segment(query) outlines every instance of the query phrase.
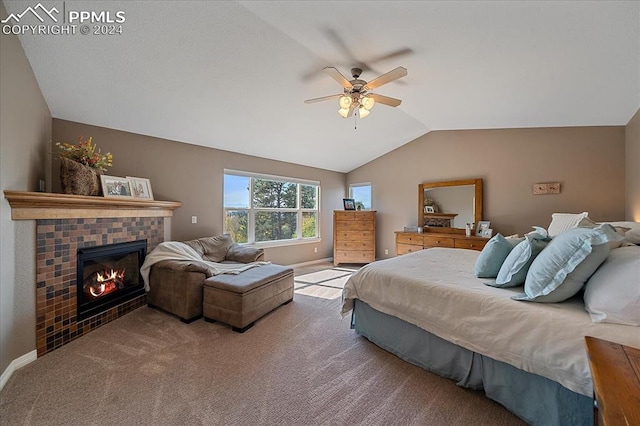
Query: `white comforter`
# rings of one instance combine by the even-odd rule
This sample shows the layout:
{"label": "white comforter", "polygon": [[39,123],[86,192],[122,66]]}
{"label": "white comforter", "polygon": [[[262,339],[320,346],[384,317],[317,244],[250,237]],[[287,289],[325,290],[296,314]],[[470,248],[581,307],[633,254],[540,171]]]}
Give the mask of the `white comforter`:
{"label": "white comforter", "polygon": [[558,382],[570,390],[591,397],[593,393],[591,377],[585,347],[584,336],[592,336],[635,347],[640,347],[640,327],[591,322],[580,297],[561,303],[548,304],[516,301],[509,298],[523,291],[521,287],[510,289],[498,289],[482,284],[486,280],[473,277],[474,265],[479,252],[470,250],[434,248],[373,263],[362,268],[349,279],[344,289],[342,314],[346,315],[353,307],[354,299],[359,299],[379,311],[399,318],[465,348]]}
{"label": "white comforter", "polygon": [[151,266],[156,263],[165,260],[179,260],[188,261],[194,264],[202,266],[207,269],[207,276],[212,276],[224,273],[227,274],[237,274],[251,268],[270,263],[263,261],[253,262],[244,264],[240,263],[218,263],[203,260],[199,253],[191,247],[184,243],[173,241],[161,243],[147,255],[140,270],[144,283],[144,287],[147,292],[149,291],[149,277]]}

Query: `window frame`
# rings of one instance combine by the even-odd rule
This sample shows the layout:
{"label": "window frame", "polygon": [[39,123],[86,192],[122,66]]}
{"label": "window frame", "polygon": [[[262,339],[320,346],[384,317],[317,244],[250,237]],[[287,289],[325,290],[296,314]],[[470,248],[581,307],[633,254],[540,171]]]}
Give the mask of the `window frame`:
{"label": "window frame", "polygon": [[[223,192],[223,232],[227,233],[226,226],[227,211],[247,211],[247,242],[238,244],[253,246],[269,247],[311,243],[317,243],[321,241],[321,228],[320,223],[321,214],[320,207],[321,185],[320,181],[249,172],[229,169],[223,169]],[[278,240],[260,241],[255,241],[255,221],[257,212],[297,212],[297,217],[296,238]],[[292,183],[296,184],[296,208],[291,208],[254,207],[253,203],[254,179]],[[224,201],[225,194],[224,182],[226,175],[231,175],[249,178],[249,207],[226,207]],[[312,237],[302,237],[302,229],[303,213],[310,213],[316,213],[316,236]],[[302,199],[301,195],[302,185],[312,186],[316,186],[316,208],[303,208],[301,205]]]}

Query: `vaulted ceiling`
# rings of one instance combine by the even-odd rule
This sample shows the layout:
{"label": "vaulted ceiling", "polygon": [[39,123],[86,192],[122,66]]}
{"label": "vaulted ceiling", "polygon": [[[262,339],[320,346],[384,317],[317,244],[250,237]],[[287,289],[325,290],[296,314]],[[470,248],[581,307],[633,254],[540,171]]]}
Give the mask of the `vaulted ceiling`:
{"label": "vaulted ceiling", "polygon": [[[640,106],[640,1],[505,2],[401,1],[239,1],[42,1],[43,6],[78,10],[126,12],[121,35],[19,35],[53,117],[343,172],[349,171],[433,130],[612,125],[625,125]],[[342,92],[340,86],[320,70],[333,65],[349,78],[350,67],[365,66],[361,79],[369,80],[400,65],[408,69],[408,76],[379,88],[374,92],[404,100],[398,108],[376,105],[367,119],[343,119],[337,113],[337,100],[306,105],[303,100]],[[19,13],[38,1],[4,1],[8,13]]]}

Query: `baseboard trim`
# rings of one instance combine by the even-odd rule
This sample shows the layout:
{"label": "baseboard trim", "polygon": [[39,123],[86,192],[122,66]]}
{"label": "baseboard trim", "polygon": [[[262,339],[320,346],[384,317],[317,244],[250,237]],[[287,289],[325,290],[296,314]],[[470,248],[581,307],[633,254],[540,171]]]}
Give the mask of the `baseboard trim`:
{"label": "baseboard trim", "polygon": [[295,268],[307,266],[320,263],[330,262],[334,259],[331,257],[329,258],[320,259],[306,262],[305,262],[294,264],[286,265],[292,268]]}
{"label": "baseboard trim", "polygon": [[19,369],[29,364],[37,359],[37,349],[23,355],[18,358],[14,359],[5,370],[0,377],[0,390],[2,390],[14,372]]}

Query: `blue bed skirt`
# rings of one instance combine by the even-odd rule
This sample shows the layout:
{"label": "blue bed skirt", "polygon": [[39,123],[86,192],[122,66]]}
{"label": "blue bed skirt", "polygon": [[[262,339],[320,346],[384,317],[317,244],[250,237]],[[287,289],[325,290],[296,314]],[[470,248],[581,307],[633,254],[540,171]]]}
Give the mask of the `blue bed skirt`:
{"label": "blue bed skirt", "polygon": [[558,383],[538,375],[526,372],[510,365],[468,350],[436,336],[414,325],[392,316],[379,312],[360,300],[356,300],[352,316],[352,327],[358,333],[377,345],[406,361],[442,376],[456,381],[458,385],[477,390],[484,390],[487,397],[498,402],[523,420],[532,425],[557,426],[583,426],[593,425],[593,399],[571,391]]}

